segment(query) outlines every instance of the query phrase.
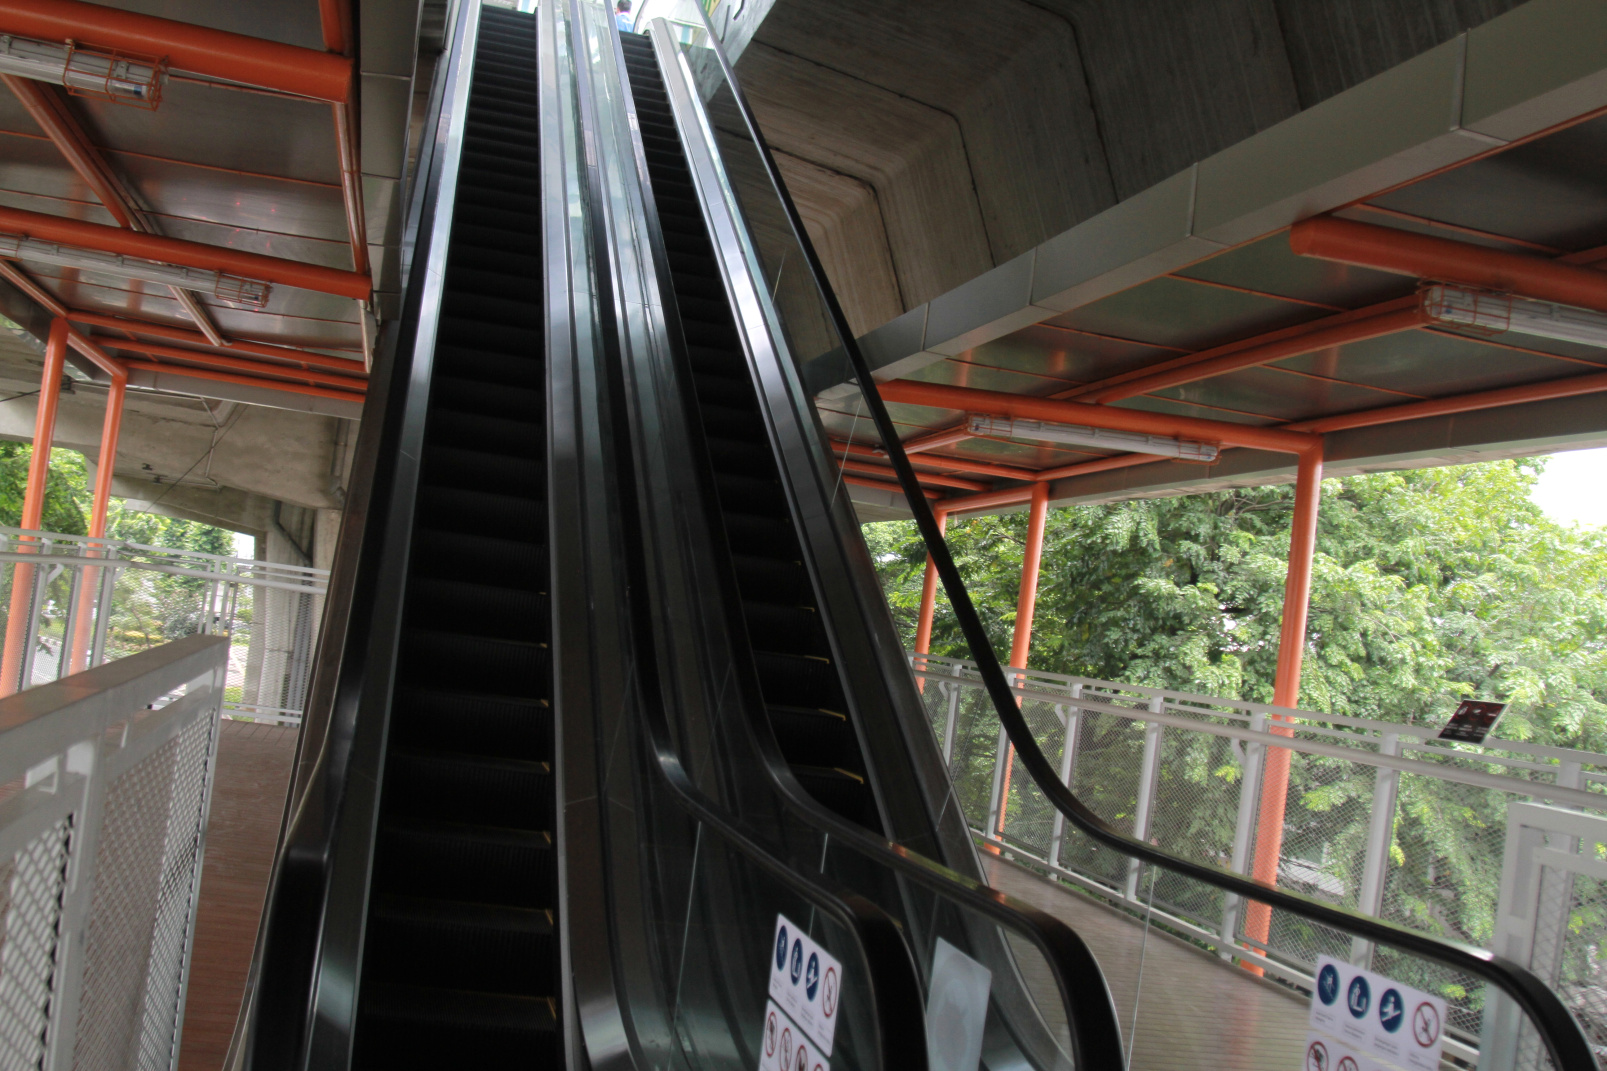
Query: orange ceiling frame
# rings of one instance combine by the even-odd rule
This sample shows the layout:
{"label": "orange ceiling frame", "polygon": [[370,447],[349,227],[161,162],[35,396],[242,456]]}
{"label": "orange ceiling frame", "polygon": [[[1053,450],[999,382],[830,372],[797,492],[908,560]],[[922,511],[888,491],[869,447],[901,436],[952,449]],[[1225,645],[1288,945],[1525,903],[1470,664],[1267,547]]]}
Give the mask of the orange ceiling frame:
{"label": "orange ceiling frame", "polygon": [[[361,360],[333,356],[248,340],[233,339],[227,348],[234,352],[249,354],[308,368],[320,368],[357,375],[364,374],[364,364]],[[194,346],[208,346],[208,341],[197,333],[172,326],[77,310],[67,310],[60,314],[75,322],[129,333],[161,338]],[[124,344],[119,340],[102,339],[108,343],[127,349],[138,347]],[[4,262],[0,262],[0,272],[4,271]]]}
{"label": "orange ceiling frame", "polygon": [[0,207],[0,232],[16,233],[60,244],[230,274],[365,301],[369,298],[373,281],[365,274],[185,240],[133,232],[110,226],[17,209]]}
{"label": "orange ceiling frame", "polygon": [[187,72],[267,88],[334,103],[347,103],[352,98],[354,63],[344,56],[75,0],[0,0],[0,32],[54,41],[69,41],[163,59],[172,67]]}
{"label": "orange ceiling frame", "polygon": [[[358,392],[366,391],[366,381],[329,372],[301,368],[293,366],[148,343],[129,341],[97,335],[93,340],[107,349],[136,352],[156,358],[189,362],[198,367],[266,376],[284,377],[288,381],[330,386]],[[172,370],[181,367],[176,365],[166,365]]]}

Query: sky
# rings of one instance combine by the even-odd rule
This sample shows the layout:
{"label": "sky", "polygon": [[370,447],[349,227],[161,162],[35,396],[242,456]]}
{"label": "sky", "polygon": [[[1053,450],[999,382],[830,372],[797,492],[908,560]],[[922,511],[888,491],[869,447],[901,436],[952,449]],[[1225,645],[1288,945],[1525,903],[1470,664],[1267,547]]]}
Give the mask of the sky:
{"label": "sky", "polygon": [[1607,448],[1563,452],[1552,456],[1531,495],[1532,500],[1552,519],[1565,524],[1575,522],[1590,525],[1607,525]]}

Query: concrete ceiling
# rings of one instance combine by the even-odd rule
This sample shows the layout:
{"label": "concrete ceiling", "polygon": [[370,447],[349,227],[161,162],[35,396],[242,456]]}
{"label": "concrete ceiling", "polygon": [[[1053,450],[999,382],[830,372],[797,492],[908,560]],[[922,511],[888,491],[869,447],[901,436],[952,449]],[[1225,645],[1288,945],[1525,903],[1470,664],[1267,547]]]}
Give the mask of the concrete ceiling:
{"label": "concrete ceiling", "polygon": [[865,332],[1072,227],[1203,159],[1518,5],[1512,0],[1006,0],[887,0],[871,6],[847,0],[776,0],[736,66],[857,334]]}

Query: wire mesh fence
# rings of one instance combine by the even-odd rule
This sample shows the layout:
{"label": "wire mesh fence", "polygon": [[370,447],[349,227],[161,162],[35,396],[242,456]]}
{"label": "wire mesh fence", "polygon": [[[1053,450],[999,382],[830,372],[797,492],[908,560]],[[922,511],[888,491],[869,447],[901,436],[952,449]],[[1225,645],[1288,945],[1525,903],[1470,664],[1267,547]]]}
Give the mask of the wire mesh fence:
{"label": "wire mesh fence", "polygon": [[230,717],[297,725],[303,709],[327,579],[325,570],[109,540],[0,527],[0,644],[0,695],[56,680],[75,672],[191,635],[227,635],[230,639],[226,708]]}
{"label": "wire mesh fence", "polygon": [[[1291,756],[1275,871],[1279,885],[1323,901],[1466,944],[1492,948],[1502,903],[1509,808],[1538,799],[1591,816],[1607,816],[1607,756],[1494,739],[1482,747],[1437,741],[1434,728],[1333,717],[1214,697],[1030,671],[1014,671],[1022,713],[1047,757],[1082,801],[1113,827],[1193,861],[1253,874],[1260,822],[1269,811],[1261,789],[1268,749],[1285,747]],[[1018,770],[972,663],[930,656],[913,656],[928,716],[945,753],[959,802],[974,830],[989,843],[1121,907],[1147,912],[1173,932],[1306,988],[1319,955],[1355,962],[1447,1000],[1448,1032],[1468,1055],[1476,1053],[1488,996],[1482,981],[1398,950],[1369,944],[1284,911],[1263,912],[1259,926],[1247,905],[1209,885],[1169,871],[1157,873],[1069,829],[1033,781]],[[1554,911],[1556,954],[1534,962],[1607,1049],[1607,980],[1598,964],[1607,939],[1607,868],[1600,878],[1573,876]],[[1532,1044],[1526,1068],[1546,1062]],[[1607,861],[1607,836],[1597,852]]]}

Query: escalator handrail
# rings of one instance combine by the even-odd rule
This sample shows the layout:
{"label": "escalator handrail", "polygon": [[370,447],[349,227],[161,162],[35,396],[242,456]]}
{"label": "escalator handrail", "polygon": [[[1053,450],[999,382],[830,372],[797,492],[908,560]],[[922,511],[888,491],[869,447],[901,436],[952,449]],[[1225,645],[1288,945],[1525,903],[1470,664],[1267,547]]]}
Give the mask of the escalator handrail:
{"label": "escalator handrail", "polygon": [[[345,596],[350,602],[342,629],[322,634],[310,695],[305,732],[323,731],[298,746],[298,770],[307,769],[301,793],[292,796],[268,888],[244,1010],[245,1029],[238,1048],[242,1066],[250,1071],[291,1071],[326,1059],[344,1063],[351,1051],[357,965],[366,908],[372,818],[383,770],[385,696],[395,668],[403,577],[414,502],[434,334],[459,156],[479,14],[478,0],[456,0],[447,11],[448,41],[437,70],[403,234],[404,304],[377,358],[358,442],[354,484],[330,585],[330,602]],[[315,758],[301,755],[308,745],[318,748]]]}
{"label": "escalator handrail", "polygon": [[[1045,958],[1062,994],[1077,1066],[1091,1069],[1124,1068],[1122,1036],[1112,997],[1096,958],[1078,933],[1060,919],[1036,907],[1013,898],[903,846],[876,836],[825,807],[798,784],[773,735],[750,660],[736,660],[736,690],[749,737],[772,791],[794,817],[852,851],[975,914],[1025,936]],[[714,556],[720,600],[726,621],[742,620],[742,610],[730,548],[725,538],[710,538],[706,550]],[[649,724],[664,760],[689,784],[663,709],[649,704]],[[705,446],[694,436],[690,466],[712,515],[718,508],[712,464]],[[650,183],[643,190],[655,263],[664,259],[662,232]],[[690,365],[678,328],[668,332],[672,354],[683,378],[690,376]],[[674,328],[679,326],[679,312],[672,286],[659,287],[663,313]],[[705,517],[705,530],[714,534],[722,529],[718,516]],[[636,160],[639,175],[647,175],[646,159]],[[616,58],[623,71],[623,57],[616,48]],[[688,394],[684,400],[690,409],[696,406]],[[636,134],[636,152],[644,151]],[[667,261],[658,266],[667,276]]]}
{"label": "escalator handrail", "polygon": [[1495,953],[1424,934],[1344,908],[1337,907],[1219,867],[1197,863],[1120,832],[1091,810],[1058,777],[1027,723],[916,476],[869,365],[847,321],[738,79],[699,3],[711,47],[732,90],[733,98],[778,196],[816,286],[842,342],[876,428],[977,665],[977,669],[1007,737],[1040,790],[1074,827],[1107,847],[1212,886],[1462,971],[1496,985],[1527,1013],[1539,1031],[1554,1062],[1564,1071],[1591,1071],[1595,1065],[1590,1045],[1581,1027],[1557,994],[1527,968]]}
{"label": "escalator handrail", "polygon": [[[925,1016],[918,971],[900,926],[889,914],[868,899],[821,876],[813,877],[771,854],[697,787],[666,742],[665,702],[649,636],[643,639],[648,615],[631,604],[647,590],[642,530],[636,510],[634,463],[629,449],[612,449],[613,531],[592,544],[615,547],[613,568],[598,570],[608,590],[587,589],[590,596],[624,608],[629,627],[618,637],[601,636],[604,643],[618,648],[608,663],[628,667],[625,672],[640,722],[646,727],[647,767],[662,782],[677,806],[755,866],[851,933],[864,962],[877,1029],[879,1067],[927,1068]],[[610,266],[612,258],[603,222],[605,198],[598,167],[585,167],[582,181],[596,299],[593,308],[599,322],[606,397],[598,402],[602,418],[618,423],[627,407],[618,384],[621,350]],[[587,63],[574,63],[579,134],[588,151],[603,143],[598,133]],[[582,33],[581,0],[568,0],[570,31]],[[588,51],[575,46],[570,55],[584,58]],[[617,33],[610,18],[609,33]]]}

